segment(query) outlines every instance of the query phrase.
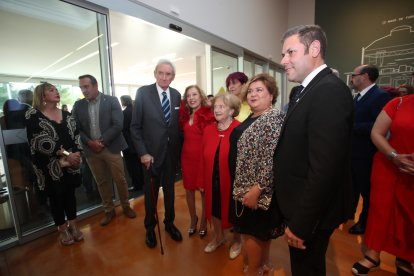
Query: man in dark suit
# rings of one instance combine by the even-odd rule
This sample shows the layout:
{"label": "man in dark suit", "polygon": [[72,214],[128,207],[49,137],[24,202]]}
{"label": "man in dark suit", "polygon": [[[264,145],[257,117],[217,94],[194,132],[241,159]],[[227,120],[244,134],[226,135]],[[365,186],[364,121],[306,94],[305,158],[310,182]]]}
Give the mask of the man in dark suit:
{"label": "man in dark suit", "polygon": [[179,119],[179,109],[181,96],[179,92],[169,86],[174,79],[175,75],[175,67],[169,60],[160,60],[156,66],[154,72],[156,83],[139,88],[136,95],[131,126],[131,133],[134,144],[143,167],[144,175],[145,217],[144,223],[146,230],[146,245],[151,248],[155,247],[157,242],[154,229],[156,225],[156,209],[159,187],[163,186],[165,213],[165,229],[170,235],[173,240],[179,241],[183,240],[181,234],[174,224],[175,215],[174,206],[174,202],[175,192],[174,188],[175,176],[180,150]]}
{"label": "man in dark suit", "polygon": [[288,109],[275,153],[275,197],[287,225],[284,236],[289,246],[292,275],[326,275],[325,256],[330,237],[336,227],[345,222],[351,212],[350,200],[352,193],[350,162],[351,133],[353,121],[353,105],[350,90],[325,64],[326,42],[326,35],[319,26],[309,25],[295,27],[287,31],[283,37],[283,49],[281,62],[284,67],[289,81],[300,83],[303,87],[295,103]]}
{"label": "man in dark suit", "polygon": [[123,128],[122,132],[127,143],[128,147],[122,151],[128,173],[131,179],[132,185],[134,191],[142,190],[144,181],[143,176],[141,163],[136,152],[134,144],[131,136],[130,127],[132,119],[133,107],[133,101],[129,95],[124,95],[120,97],[121,103],[124,108],[123,112],[124,120]]}
{"label": "man in dark suit", "polygon": [[353,200],[355,213],[358,203],[361,194],[363,201],[363,206],[357,223],[348,230],[350,234],[364,234],[367,221],[369,206],[370,189],[371,185],[370,182],[373,157],[377,149],[371,140],[371,130],[378,115],[384,106],[390,99],[390,95],[378,87],[375,82],[379,76],[379,70],[373,65],[360,65],[354,69],[351,79],[351,85],[358,93],[355,97],[354,101],[355,107],[355,119],[353,128],[352,143],[352,176],[354,191],[354,196]]}
{"label": "man in dark suit", "polygon": [[131,219],[136,217],[135,212],[130,208],[128,196],[128,186],[125,177],[123,161],[120,151],[128,147],[122,134],[123,120],[123,116],[121,107],[117,98],[99,92],[96,78],[90,75],[84,75],[79,77],[79,85],[85,98],[76,102],[73,109],[73,113],[80,131],[81,140],[84,146],[84,151],[87,162],[97,183],[98,189],[101,196],[105,215],[100,222],[102,226],[108,225],[115,216],[114,205],[112,199],[113,192],[112,177],[116,184],[124,214]]}

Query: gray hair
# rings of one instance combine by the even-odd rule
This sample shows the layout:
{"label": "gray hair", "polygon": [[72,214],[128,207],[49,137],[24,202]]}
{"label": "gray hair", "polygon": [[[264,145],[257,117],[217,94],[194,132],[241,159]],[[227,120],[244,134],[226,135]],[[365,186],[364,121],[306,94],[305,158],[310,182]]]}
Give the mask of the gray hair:
{"label": "gray hair", "polygon": [[171,66],[173,73],[174,77],[176,73],[176,69],[175,66],[170,60],[166,59],[160,59],[157,63],[156,68],[155,66],[154,74],[156,74],[157,70],[160,65],[165,64]]}

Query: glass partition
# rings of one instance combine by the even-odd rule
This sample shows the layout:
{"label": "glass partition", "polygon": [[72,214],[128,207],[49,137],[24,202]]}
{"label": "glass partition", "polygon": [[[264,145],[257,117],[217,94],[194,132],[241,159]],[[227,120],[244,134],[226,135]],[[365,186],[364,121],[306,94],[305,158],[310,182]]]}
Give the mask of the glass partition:
{"label": "glass partition", "polygon": [[[0,44],[0,59],[2,63],[0,70],[0,106],[2,124],[0,136],[1,146],[1,154],[0,213],[0,248],[2,239],[16,233],[20,239],[53,224],[47,198],[37,185],[31,162],[24,124],[24,111],[31,106],[30,96],[35,87],[42,81],[48,81],[56,86],[61,96],[61,104],[66,104],[71,109],[75,101],[82,96],[78,84],[78,76],[85,74],[95,75],[100,85],[100,90],[110,94],[109,56],[107,44],[107,11],[94,11],[60,1],[50,0],[1,0],[0,5],[0,36],[3,40]],[[100,206],[99,196],[94,182],[87,167],[84,167],[81,186],[76,192],[79,214]]]}
{"label": "glass partition", "polygon": [[212,53],[212,73],[213,89],[212,94],[215,95],[218,93],[225,92],[226,90],[226,86],[225,81],[228,75],[231,73],[238,71],[238,57],[221,51],[213,48]]}

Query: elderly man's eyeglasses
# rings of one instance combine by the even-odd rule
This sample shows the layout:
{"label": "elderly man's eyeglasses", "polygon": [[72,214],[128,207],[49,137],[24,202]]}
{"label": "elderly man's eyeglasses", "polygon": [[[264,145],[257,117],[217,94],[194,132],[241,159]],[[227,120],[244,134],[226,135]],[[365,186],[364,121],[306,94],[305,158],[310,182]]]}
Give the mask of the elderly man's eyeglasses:
{"label": "elderly man's eyeglasses", "polygon": [[351,74],[352,78],[353,77],[365,74],[366,73],[360,73],[356,74]]}

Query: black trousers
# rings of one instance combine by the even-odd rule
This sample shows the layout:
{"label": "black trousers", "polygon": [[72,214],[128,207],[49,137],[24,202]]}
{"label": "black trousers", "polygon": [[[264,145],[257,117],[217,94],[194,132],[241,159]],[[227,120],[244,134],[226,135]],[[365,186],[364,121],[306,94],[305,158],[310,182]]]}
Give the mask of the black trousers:
{"label": "black trousers", "polygon": [[355,212],[358,204],[360,194],[363,199],[363,203],[362,210],[359,217],[358,221],[364,226],[366,225],[368,214],[370,201],[371,175],[372,165],[373,161],[372,158],[366,158],[362,159],[352,159],[352,176],[354,196],[353,200]]}
{"label": "black trousers", "polygon": [[51,213],[56,226],[64,224],[66,220],[71,220],[76,219],[76,206],[75,187],[79,185],[80,181],[80,176],[74,177],[71,175],[64,173],[64,177],[61,177],[60,182],[56,182],[48,183],[45,191],[48,197],[49,197]]}
{"label": "black trousers", "polygon": [[125,165],[132,182],[132,184],[135,190],[141,190],[143,186],[144,182],[142,167],[141,163],[140,163],[138,155],[127,150],[123,151],[123,157],[125,161]]}
{"label": "black trousers", "polygon": [[332,230],[316,230],[315,234],[311,240],[305,242],[306,249],[304,250],[298,249],[293,247],[289,247],[291,264],[292,276],[326,276],[326,266],[325,261],[327,248],[329,243],[329,239],[333,232],[333,228]]}
{"label": "black trousers", "polygon": [[166,224],[173,223],[175,218],[174,202],[175,196],[175,189],[174,185],[175,181],[176,163],[172,159],[172,157],[167,156],[164,162],[160,168],[157,168],[156,173],[151,169],[147,170],[144,166],[142,167],[144,176],[144,185],[145,207],[145,214],[144,225],[147,230],[152,229],[156,226],[155,206],[156,206],[158,198],[158,192],[161,185],[163,189],[164,199],[165,216],[164,223]]}

